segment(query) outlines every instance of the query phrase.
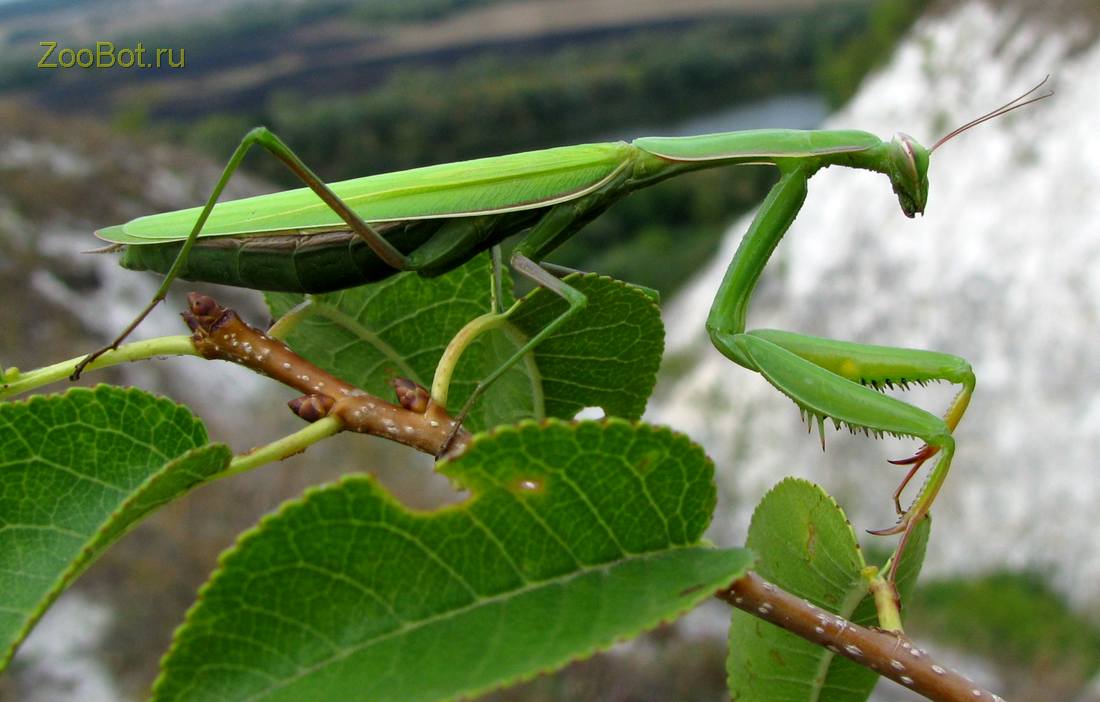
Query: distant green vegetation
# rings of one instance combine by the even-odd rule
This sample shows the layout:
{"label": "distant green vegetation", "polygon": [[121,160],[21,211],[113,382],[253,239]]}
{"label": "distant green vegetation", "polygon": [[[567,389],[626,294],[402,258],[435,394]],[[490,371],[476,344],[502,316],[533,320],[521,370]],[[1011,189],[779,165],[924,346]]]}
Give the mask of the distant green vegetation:
{"label": "distant green vegetation", "polygon": [[1044,699],[1060,699],[1078,689],[1100,670],[1100,623],[1072,610],[1063,597],[1051,589],[1039,574],[1000,572],[972,579],[950,579],[923,583],[908,605],[907,620],[918,624],[921,634],[955,645],[970,654],[984,657],[1025,678],[1047,680]]}
{"label": "distant green vegetation", "polygon": [[[289,34],[323,20],[333,20],[363,24],[364,30],[370,30],[378,23],[403,23],[433,20],[479,6],[503,3],[514,0],[370,0],[366,2],[354,2],[347,0],[312,0],[308,2],[249,2],[231,6],[215,20],[205,20],[188,26],[162,29],[153,36],[147,31],[127,39],[132,42],[140,39],[149,44],[186,46],[193,55],[225,54],[226,44],[241,39],[249,44],[258,35]],[[278,49],[278,43],[273,41],[273,49]]]}
{"label": "distant green vegetation", "polygon": [[[133,76],[103,72],[72,78],[27,69],[27,61],[0,64],[0,85],[32,92],[49,104],[110,116],[116,127],[138,135],[159,129],[167,139],[188,143],[221,161],[250,127],[263,123],[275,130],[326,179],[334,180],[434,163],[610,138],[637,136],[623,129],[650,130],[780,93],[819,92],[836,101],[853,92],[863,74],[885,56],[924,2],[855,0],[813,6],[808,9],[682,19],[643,26],[590,29],[489,46],[465,45],[348,66],[319,62],[322,68],[264,77],[268,65],[278,65],[283,52],[301,59],[335,22],[361,26],[366,38],[389,23],[420,21],[502,0],[320,0],[286,5],[281,12],[259,11],[251,4],[232,5],[217,18],[141,32],[146,46],[187,46],[187,77],[195,86],[193,94],[159,93],[155,75]],[[618,204],[553,257],[565,265],[617,275],[670,293],[713,254],[723,230],[735,216],[757,204],[775,177],[768,169],[740,169],[736,172],[703,173],[664,184]],[[269,157],[254,156],[247,167],[285,186],[298,185],[282,166]],[[220,78],[236,70],[260,79],[243,85]]]}
{"label": "distant green vegetation", "polygon": [[[758,17],[743,17],[618,33],[597,41],[571,41],[558,45],[473,54],[450,66],[405,67],[393,71],[381,84],[362,94],[317,98],[286,91],[274,95],[258,111],[216,115],[175,129],[178,135],[208,153],[224,157],[248,127],[262,123],[272,128],[328,179],[334,180],[428,164],[581,142],[620,133],[624,125],[662,125],[782,92],[814,92],[818,65],[831,49],[860,34],[867,20],[867,5],[855,3],[825,10]],[[775,176],[767,169],[741,169],[737,172],[702,173],[638,194],[613,208],[553,257],[565,265],[617,275],[669,293],[714,253],[721,233],[732,217],[756,204]],[[270,158],[256,157],[248,167],[284,185],[295,184],[282,166]]]}
{"label": "distant green vegetation", "polygon": [[77,6],[88,0],[14,0],[4,3],[0,3],[0,20],[32,14],[52,9],[63,9]]}
{"label": "distant green vegetation", "polygon": [[[224,153],[248,126],[263,122],[283,135],[308,162],[323,163],[327,177],[339,178],[500,153],[574,143],[634,124],[661,125],[782,92],[808,92],[816,90],[814,67],[822,44],[858,32],[862,14],[854,9],[717,21],[687,27],[630,31],[598,41],[573,41],[550,47],[527,46],[470,54],[455,64],[397,68],[378,85],[358,94],[319,98],[288,91],[278,92],[257,109],[213,116],[185,129],[192,142],[210,153]],[[270,177],[281,178],[285,171],[275,163],[258,167]]]}
{"label": "distant green vegetation", "polygon": [[354,9],[354,15],[364,20],[419,20],[436,18],[478,6],[502,3],[508,0],[372,0],[371,2],[358,4]]}
{"label": "distant green vegetation", "polygon": [[819,85],[822,93],[832,107],[839,107],[854,95],[865,74],[885,63],[892,53],[898,39],[924,11],[929,4],[927,0],[881,0],[872,5],[865,29],[853,37],[846,37],[835,45],[824,44],[818,72]]}
{"label": "distant green vegetation", "polygon": [[[392,71],[380,84],[361,94],[318,98],[287,91],[272,96],[259,110],[210,117],[178,130],[181,136],[208,153],[224,157],[247,128],[262,122],[276,131],[327,178],[334,180],[434,163],[582,142],[621,133],[624,125],[663,125],[779,93],[823,91],[833,97],[854,91],[858,81],[916,16],[899,0],[872,5],[857,1],[808,11],[727,18],[614,33],[606,37],[473,53],[450,65],[409,66]],[[564,265],[620,276],[669,294],[715,253],[721,233],[734,217],[756,205],[775,178],[770,169],[740,169],[736,172],[703,172],[638,194],[615,206],[553,256]],[[281,165],[268,158],[254,158],[248,167],[286,185],[294,184]],[[424,6],[454,5],[425,0]]]}

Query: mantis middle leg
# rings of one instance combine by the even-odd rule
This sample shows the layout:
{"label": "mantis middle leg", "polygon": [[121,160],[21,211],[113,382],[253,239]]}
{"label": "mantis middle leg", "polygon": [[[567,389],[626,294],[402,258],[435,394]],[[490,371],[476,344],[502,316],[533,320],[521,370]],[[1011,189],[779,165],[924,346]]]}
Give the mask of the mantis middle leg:
{"label": "mantis middle leg", "polygon": [[[952,433],[966,410],[975,382],[969,363],[960,358],[935,352],[844,342],[774,330],[745,331],[748,302],[766,262],[804,203],[810,168],[796,166],[785,169],[757,214],[728,269],[708,318],[707,327],[713,344],[731,360],[764,376],[774,387],[794,401],[812,422],[816,420],[823,437],[825,419],[876,435],[912,436],[926,443],[914,457],[897,463],[913,466],[895,494],[895,504],[901,516],[896,527],[872,533],[902,534],[889,576],[893,583],[902,551],[914,526],[927,514],[948,473],[955,446]],[[875,392],[881,386],[942,379],[962,386],[943,419],[900,400]],[[907,510],[900,510],[900,492],[922,463],[939,453],[939,459],[917,497]]]}
{"label": "mantis middle leg", "polygon": [[[515,271],[562,298],[568,305],[564,311],[527,340],[507,359],[480,381],[457,415],[451,435],[440,448],[439,456],[445,453],[458,429],[478,398],[498,379],[570,319],[586,307],[588,300],[584,294],[559,278],[556,271],[549,270],[539,261],[602,210],[600,195],[594,195],[553,206],[524,237],[512,252],[510,263]],[[518,302],[508,310],[503,312],[494,311],[468,324],[486,329],[497,322],[504,322],[518,307]],[[438,396],[433,382],[433,401]],[[494,259],[495,266],[500,264]]]}

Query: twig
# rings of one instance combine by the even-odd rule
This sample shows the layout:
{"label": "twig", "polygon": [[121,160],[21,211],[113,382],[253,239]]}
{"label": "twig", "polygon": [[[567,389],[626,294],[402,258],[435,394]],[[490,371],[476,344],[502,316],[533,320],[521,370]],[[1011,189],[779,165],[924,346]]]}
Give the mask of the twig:
{"label": "twig", "polygon": [[[453,421],[444,408],[427,400],[427,390],[406,379],[395,380],[395,388],[401,404],[396,405],[369,394],[321,369],[295,353],[287,346],[243,322],[235,311],[223,307],[207,295],[189,293],[188,299],[189,310],[181,315],[193,332],[191,340],[201,356],[210,359],[227,360],[247,367],[302,392],[303,396],[288,403],[294,413],[311,423],[325,417],[335,417],[349,430],[388,438],[435,456],[451,431]],[[446,455],[450,457],[462,452],[470,438],[470,433],[460,428]]]}
{"label": "twig", "polygon": [[[95,370],[116,365],[121,363],[142,360],[160,356],[189,355],[198,355],[189,337],[185,335],[177,335],[140,341],[122,345],[116,349],[104,352],[82,370]],[[0,369],[0,399],[12,397],[67,378],[74,372],[75,366],[88,356],[82,356],[21,373],[17,368]]]}
{"label": "twig", "polygon": [[1005,702],[1000,696],[982,688],[953,669],[942,666],[900,632],[891,632],[860,626],[828,612],[769,583],[754,572],[750,572],[716,595],[733,606],[847,658],[884,676],[929,699],[939,702]]}

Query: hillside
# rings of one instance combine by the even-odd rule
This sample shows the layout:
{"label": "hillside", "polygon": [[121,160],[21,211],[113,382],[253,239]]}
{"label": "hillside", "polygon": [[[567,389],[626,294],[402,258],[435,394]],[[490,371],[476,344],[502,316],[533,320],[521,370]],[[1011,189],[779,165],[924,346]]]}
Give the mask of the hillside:
{"label": "hillside", "polygon": [[[151,116],[194,119],[212,111],[238,110],[263,104],[278,92],[294,91],[301,99],[362,92],[384,83],[393,73],[409,67],[433,67],[438,70],[487,54],[542,55],[568,45],[581,46],[599,44],[643,31],[653,31],[653,48],[660,51],[662,40],[705,25],[741,25],[747,33],[785,17],[828,13],[837,18],[853,18],[866,12],[865,0],[832,0],[828,2],[741,0],[690,0],[672,4],[655,0],[539,0],[479,2],[439,1],[422,4],[355,3],[348,1],[266,3],[261,13],[248,3],[135,2],[124,0],[101,0],[89,3],[20,3],[0,9],[0,95],[29,98],[53,109],[108,113],[142,106]],[[43,38],[56,41],[59,47],[79,48],[110,40],[120,47],[134,47],[139,41],[151,52],[157,47],[185,51],[184,69],[44,71],[36,68]]]}

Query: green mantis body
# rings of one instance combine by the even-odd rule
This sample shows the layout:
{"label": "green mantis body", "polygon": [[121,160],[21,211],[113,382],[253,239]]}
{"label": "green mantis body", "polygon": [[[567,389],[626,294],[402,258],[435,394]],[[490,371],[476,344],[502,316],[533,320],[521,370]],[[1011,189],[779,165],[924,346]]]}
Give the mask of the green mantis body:
{"label": "green mantis body", "polygon": [[[168,273],[157,300],[174,276],[260,289],[324,292],[379,280],[402,270],[429,276],[443,274],[513,234],[523,234],[510,259],[516,270],[565,298],[569,309],[523,346],[479,386],[480,391],[587,303],[584,296],[540,265],[546,256],[616,201],[631,192],[688,171],[725,166],[759,164],[777,167],[781,176],[758,211],[721,284],[706,325],[712,342],[727,358],[762,375],[821,427],[827,419],[856,431],[920,438],[925,447],[901,463],[913,466],[894,497],[900,517],[897,526],[877,533],[903,533],[901,549],[914,525],[926,515],[948,472],[954,450],[952,433],[965,411],[976,381],[969,365],[963,358],[928,351],[865,345],[773,330],[745,331],[752,292],[771,254],[804,203],[808,181],[818,170],[833,165],[877,171],[887,176],[906,216],[924,212],[928,191],[929,150],[902,133],[887,142],[863,131],[761,130],[574,146],[414,169],[325,185],[273,134],[260,127],[244,137],[205,207],[145,217],[97,232],[98,236],[123,248],[123,266]],[[262,145],[285,163],[310,187],[214,205],[227,180],[252,144]],[[880,387],[935,380],[959,384],[960,391],[942,418],[877,391]],[[938,460],[910,508],[902,510],[897,496],[922,463],[938,454]]]}

